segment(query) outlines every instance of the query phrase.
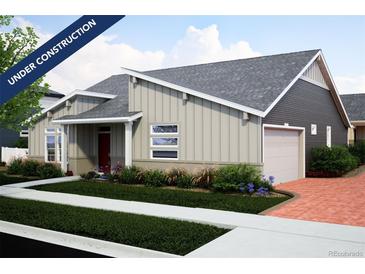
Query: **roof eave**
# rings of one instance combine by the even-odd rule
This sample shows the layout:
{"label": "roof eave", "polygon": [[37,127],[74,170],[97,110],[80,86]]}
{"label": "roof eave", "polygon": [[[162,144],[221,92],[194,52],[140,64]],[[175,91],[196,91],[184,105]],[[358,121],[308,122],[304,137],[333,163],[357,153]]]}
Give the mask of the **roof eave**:
{"label": "roof eave", "polygon": [[111,117],[95,118],[91,118],[71,119],[63,119],[53,120],[52,123],[57,124],[63,125],[72,124],[91,124],[112,123],[119,123],[132,122],[142,117],[144,113],[140,112],[130,116],[116,117]]}

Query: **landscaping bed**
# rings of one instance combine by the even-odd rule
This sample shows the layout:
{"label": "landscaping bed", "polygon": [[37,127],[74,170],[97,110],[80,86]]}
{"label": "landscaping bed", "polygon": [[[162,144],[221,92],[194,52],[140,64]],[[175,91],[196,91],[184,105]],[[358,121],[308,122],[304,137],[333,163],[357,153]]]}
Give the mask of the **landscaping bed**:
{"label": "landscaping bed", "polygon": [[18,183],[24,182],[26,181],[30,181],[40,179],[37,177],[27,177],[15,175],[9,175],[3,172],[0,172],[0,186],[3,185]]}
{"label": "landscaping bed", "polygon": [[202,192],[186,190],[179,190],[163,188],[146,187],[142,185],[130,185],[93,181],[77,181],[75,182],[69,182],[31,187],[34,189],[45,191],[69,193],[74,194],[132,201],[136,201],[172,205],[190,207],[196,207],[231,211],[256,214],[287,200],[292,197],[276,193],[264,196],[253,196],[242,194],[228,194],[213,192]]}
{"label": "landscaping bed", "polygon": [[180,255],[184,255],[207,243],[229,231],[229,230],[212,226],[183,221],[133,214],[69,206],[29,200],[21,200],[10,198],[0,197],[0,220],[22,224],[67,233],[134,246],[149,249]]}

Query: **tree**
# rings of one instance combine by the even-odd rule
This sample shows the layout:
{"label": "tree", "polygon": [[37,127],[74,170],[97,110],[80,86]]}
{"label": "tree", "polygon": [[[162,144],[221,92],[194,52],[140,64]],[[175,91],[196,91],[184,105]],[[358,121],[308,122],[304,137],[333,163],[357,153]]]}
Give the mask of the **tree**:
{"label": "tree", "polygon": [[[43,76],[9,101],[0,106],[0,127],[19,131],[24,127],[31,127],[34,123],[36,119],[34,114],[38,113],[41,109],[39,102],[40,100],[48,90],[49,86],[48,84],[40,85],[44,80],[44,76]],[[32,27],[21,28],[19,27],[12,27],[11,24],[13,16],[0,16],[0,75],[20,61],[36,49],[39,38]]]}

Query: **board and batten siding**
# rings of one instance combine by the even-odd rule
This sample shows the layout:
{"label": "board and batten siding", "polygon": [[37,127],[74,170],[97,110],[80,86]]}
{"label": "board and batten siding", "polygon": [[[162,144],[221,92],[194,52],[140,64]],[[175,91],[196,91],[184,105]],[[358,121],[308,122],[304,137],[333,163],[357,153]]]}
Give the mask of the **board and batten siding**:
{"label": "board and batten siding", "polygon": [[[305,135],[306,151],[306,165],[307,169],[311,156],[311,148],[326,145],[326,127],[331,125],[332,145],[347,145],[347,128],[344,124],[335,104],[330,91],[306,81],[299,79],[290,89],[286,94],[263,120],[263,124],[272,124],[283,125],[287,122],[291,126],[305,127],[306,137]],[[311,124],[317,124],[317,135],[311,135]]]}
{"label": "board and batten siding", "polygon": [[[52,123],[52,120],[60,118],[66,115],[75,115],[93,108],[99,104],[105,101],[105,99],[99,98],[80,96],[75,97],[77,98],[70,99],[71,105],[70,107],[66,107],[64,103],[52,111],[52,118],[48,118],[47,115],[43,115],[32,128],[29,129],[28,145],[29,147],[29,157],[35,159],[43,161],[45,156],[45,128],[59,128],[59,125]],[[79,173],[78,170],[88,168],[88,172],[90,166],[94,166],[96,157],[96,153],[95,144],[97,135],[95,126],[91,125],[70,125],[68,135],[69,135],[68,154],[69,158],[70,170]],[[78,140],[82,140],[82,142],[78,142]],[[85,166],[85,168],[81,168],[81,166]]]}
{"label": "board and batten siding", "polygon": [[[129,83],[129,111],[143,111],[143,116],[138,122],[134,123],[133,138],[133,163],[150,167],[159,167],[155,163],[168,162],[172,165],[183,164],[188,168],[196,164],[211,164],[215,165],[231,163],[248,163],[261,166],[261,118],[250,114],[250,121],[243,121],[241,111],[194,96],[188,94],[188,101],[183,102],[183,93],[139,78],[137,84]],[[178,151],[179,159],[166,161],[158,159],[150,159],[150,125],[159,123],[176,123],[179,127],[179,146]]]}
{"label": "board and batten siding", "polygon": [[320,67],[317,61],[311,64],[303,74],[303,76],[316,82],[319,83],[328,88],[326,82],[320,69]]}

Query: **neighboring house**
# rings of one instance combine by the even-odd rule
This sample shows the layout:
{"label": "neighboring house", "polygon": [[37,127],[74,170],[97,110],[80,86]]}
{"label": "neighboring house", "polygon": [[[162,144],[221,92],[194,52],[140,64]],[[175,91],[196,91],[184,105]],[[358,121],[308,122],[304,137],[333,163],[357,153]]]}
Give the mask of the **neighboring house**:
{"label": "neighboring house", "polygon": [[348,138],[350,145],[357,141],[361,140],[365,140],[365,93],[362,94],[358,93],[359,94],[354,94],[340,95],[351,122],[352,126],[348,131]]}
{"label": "neighboring house", "polygon": [[[15,143],[19,138],[20,137],[27,138],[28,136],[28,130],[26,129],[22,130],[20,133],[16,131],[7,129],[5,128],[0,128],[0,147],[13,147]],[[58,100],[64,96],[64,95],[55,91],[51,90],[49,90],[47,94],[40,99],[40,105],[43,109],[47,108],[51,105],[52,105]],[[1,158],[1,149],[0,151],[0,160]]]}
{"label": "neighboring house", "polygon": [[206,166],[217,166],[225,164],[247,163],[263,168],[264,175],[274,175],[279,182],[305,177],[305,167],[310,157],[310,149],[315,146],[347,143],[347,129],[350,123],[320,49],[292,53],[141,72],[123,68],[124,74],[113,76],[83,91],[74,91],[43,112],[40,120],[30,132],[29,145],[31,158],[61,163],[63,170],[72,170],[76,175],[96,168],[106,171],[119,162],[126,166],[135,165],[147,168],[158,168],[181,167],[192,170]]}

